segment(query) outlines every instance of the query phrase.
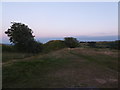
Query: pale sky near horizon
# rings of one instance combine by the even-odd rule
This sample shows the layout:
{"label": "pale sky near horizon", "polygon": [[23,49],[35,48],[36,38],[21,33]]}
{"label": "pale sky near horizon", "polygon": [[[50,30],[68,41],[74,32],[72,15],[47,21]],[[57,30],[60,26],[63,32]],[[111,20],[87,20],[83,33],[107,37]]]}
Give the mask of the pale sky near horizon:
{"label": "pale sky near horizon", "polygon": [[118,3],[116,2],[55,2],[44,2],[46,3],[40,2],[5,2],[3,3],[2,4],[2,33],[3,41],[4,43],[6,39],[8,39],[4,32],[5,31],[9,28],[11,24],[10,23],[11,21],[20,22],[25,24],[29,26],[33,31],[37,39],[38,38],[56,38],[71,36],[78,36],[76,37],[82,36],[86,36],[88,37],[93,36],[91,37],[116,36],[117,38],[118,32]]}

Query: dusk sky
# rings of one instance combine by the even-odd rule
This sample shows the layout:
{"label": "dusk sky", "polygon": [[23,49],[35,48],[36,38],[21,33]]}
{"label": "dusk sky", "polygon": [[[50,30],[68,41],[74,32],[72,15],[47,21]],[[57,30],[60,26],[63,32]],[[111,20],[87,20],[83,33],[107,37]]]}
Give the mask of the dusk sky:
{"label": "dusk sky", "polygon": [[30,28],[33,30],[36,40],[38,40],[42,42],[45,42],[49,40],[56,39],[61,39],[65,37],[71,36],[72,37],[76,37],[80,40],[85,40],[85,41],[89,40],[94,40],[98,41],[103,40],[101,41],[110,40],[117,40],[118,36],[118,3],[116,2],[55,2],[35,2],[37,3],[31,2],[6,2],[2,3],[2,35],[3,43],[9,43],[8,37],[4,33],[11,25],[10,21],[11,22],[20,22],[26,24]]}

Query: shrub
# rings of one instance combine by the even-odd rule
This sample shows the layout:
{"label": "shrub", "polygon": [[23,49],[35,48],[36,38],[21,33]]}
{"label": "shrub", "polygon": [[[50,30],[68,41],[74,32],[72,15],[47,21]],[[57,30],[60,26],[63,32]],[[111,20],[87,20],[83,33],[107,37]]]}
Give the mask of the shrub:
{"label": "shrub", "polygon": [[68,37],[64,38],[64,41],[67,47],[72,48],[78,47],[79,45],[79,41],[75,38],[71,37]]}
{"label": "shrub", "polygon": [[[42,43],[35,41],[31,41],[29,42],[24,45],[24,48],[23,45],[19,44],[15,44],[15,49],[16,47],[18,51],[19,50],[21,52],[34,53],[38,53],[42,51]],[[21,50],[21,48],[22,48],[22,49]]]}

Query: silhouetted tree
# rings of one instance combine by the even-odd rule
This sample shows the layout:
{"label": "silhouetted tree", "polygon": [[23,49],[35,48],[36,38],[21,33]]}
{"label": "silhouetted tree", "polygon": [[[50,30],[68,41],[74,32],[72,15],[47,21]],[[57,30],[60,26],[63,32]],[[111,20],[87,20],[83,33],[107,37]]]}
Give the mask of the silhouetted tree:
{"label": "silhouetted tree", "polygon": [[15,47],[20,51],[29,52],[34,52],[32,53],[38,52],[37,48],[38,50],[38,47],[40,47],[39,43],[34,40],[34,36],[32,35],[33,31],[26,25],[21,23],[12,22],[12,26],[10,27],[11,28],[6,31],[5,30],[5,34],[7,34],[11,43],[14,43]]}
{"label": "silhouetted tree", "polygon": [[79,41],[75,38],[71,37],[68,37],[64,38],[64,41],[67,47],[72,48],[78,47],[79,45]]}

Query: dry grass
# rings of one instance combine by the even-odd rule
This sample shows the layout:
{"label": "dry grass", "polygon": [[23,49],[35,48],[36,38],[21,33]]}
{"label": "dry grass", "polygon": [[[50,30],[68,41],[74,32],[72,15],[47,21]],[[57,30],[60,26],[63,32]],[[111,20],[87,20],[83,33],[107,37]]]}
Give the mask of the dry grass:
{"label": "dry grass", "polygon": [[[80,48],[70,49],[66,48],[66,49],[59,50],[57,51],[42,55],[38,55],[31,57],[23,59],[18,60],[14,62],[7,66],[3,65],[3,85],[4,89],[6,87],[29,88],[51,88],[78,87],[89,87],[108,88],[117,88],[118,84],[118,72],[116,68],[118,55],[117,56],[117,51],[108,50],[98,49],[92,49]],[[14,77],[13,75],[14,73]]]}

